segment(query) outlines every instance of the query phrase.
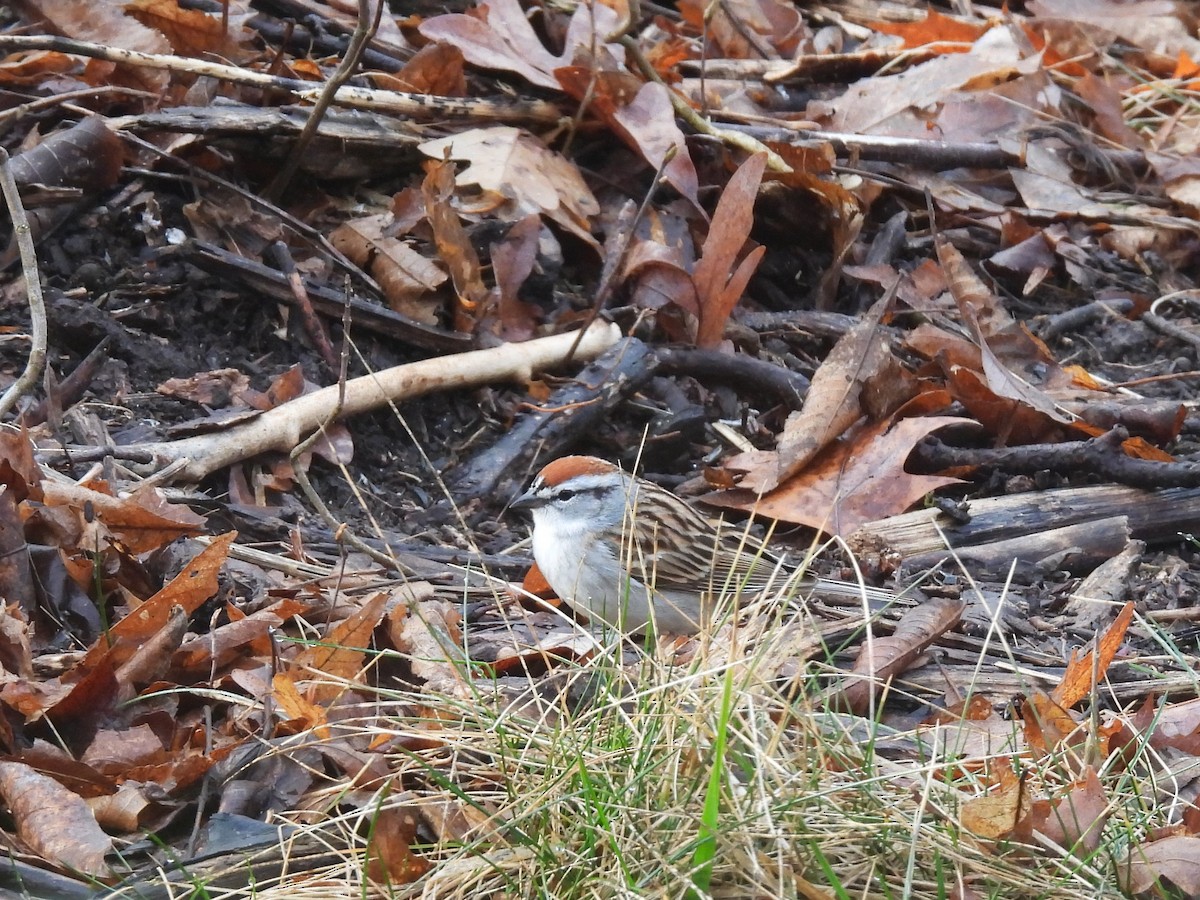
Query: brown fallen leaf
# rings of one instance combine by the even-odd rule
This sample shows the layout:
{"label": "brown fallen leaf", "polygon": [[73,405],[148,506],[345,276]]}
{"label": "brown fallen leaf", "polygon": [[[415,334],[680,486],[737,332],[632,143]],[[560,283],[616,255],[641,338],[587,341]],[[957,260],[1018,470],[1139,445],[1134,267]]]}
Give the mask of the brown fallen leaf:
{"label": "brown fallen leaf", "polygon": [[897,624],[893,634],[864,642],[850,673],[843,676],[843,686],[835,690],[828,700],[831,706],[861,715],[866,713],[870,706],[872,698],[878,695],[892,678],[901,673],[917,659],[933,641],[953,627],[959,620],[965,607],[965,601],[947,598],[933,598],[906,612]]}
{"label": "brown fallen leaf", "polygon": [[[1087,729],[1073,718],[1068,710],[1054,701],[1050,696],[1039,690],[1034,689],[1027,693],[1021,704],[1022,720],[1027,743],[1035,760],[1063,751],[1085,751],[1090,743]],[[1104,754],[1098,751],[1102,759]]]}
{"label": "brown fallen leaf", "polygon": [[512,221],[520,220],[531,213],[542,214],[598,251],[599,245],[591,233],[591,219],[600,213],[600,208],[577,167],[527,131],[509,126],[468,129],[446,138],[425,142],[418,146],[421,152],[436,160],[450,159],[470,163],[455,179],[457,186],[474,188],[503,200],[502,217]]}
{"label": "brown fallen leaf", "polygon": [[743,485],[765,493],[798,473],[822,450],[842,435],[863,416],[862,391],[866,380],[882,370],[891,355],[887,338],[879,325],[891,304],[891,292],[880,298],[852,329],[839,340],[814,374],[803,408],[789,416],[778,442],[777,472],[750,482],[743,481]]}
{"label": "brown fallen leaf", "polygon": [[516,72],[534,85],[554,90],[560,88],[554,70],[570,64],[579,50],[586,52],[592,47],[613,59],[624,60],[624,50],[618,45],[606,45],[603,38],[616,30],[619,15],[608,6],[583,4],[576,7],[567,28],[562,53],[555,55],[544,46],[517,0],[489,0],[475,15],[451,14],[429,18],[418,27],[421,35],[427,39],[447,43],[459,49],[468,62],[481,67]]}
{"label": "brown fallen leaf", "polygon": [[990,793],[965,801],[960,809],[960,819],[966,829],[981,837],[992,840],[1002,839],[1013,833],[1021,819],[1029,813],[1031,800],[1026,789],[1023,776],[1019,776],[1012,770],[1011,763],[1002,757],[993,761],[993,774],[998,782]]}
{"label": "brown fallen leaf", "polygon": [[361,681],[366,651],[371,647],[371,635],[382,616],[389,597],[386,592],[379,592],[363,603],[355,613],[330,628],[319,643],[305,648],[292,661],[293,671],[329,675],[332,681],[321,681],[310,686],[311,697],[317,704],[330,702],[346,690],[346,683]]}
{"label": "brown fallen leaf", "polygon": [[49,777],[39,773],[23,763],[0,762],[0,796],[10,811],[19,837],[36,853],[51,864],[76,870],[87,875],[101,877],[109,875],[104,857],[113,849],[111,840],[99,827],[93,814],[84,800]]}
{"label": "brown fallen leaf", "polygon": [[1088,765],[1082,778],[1071,784],[1061,796],[1049,803],[1044,813],[1040,810],[1033,811],[1031,826],[1033,830],[1042,833],[1079,860],[1088,860],[1099,847],[1104,826],[1111,812],[1106,795],[1094,768]]}
{"label": "brown fallen leaf", "polygon": [[426,600],[418,604],[398,606],[389,613],[386,620],[389,635],[394,648],[407,657],[414,676],[425,682],[425,690],[434,695],[468,699],[474,696],[474,689],[466,678],[467,664],[462,647],[461,614],[458,605],[442,601]]}
{"label": "brown fallen leaf", "polygon": [[[676,120],[668,88],[654,82],[646,83],[627,71],[597,71],[587,66],[565,66],[554,71],[564,90],[578,101],[587,103],[587,111],[607,123],[621,139],[656,171],[662,169],[665,180],[696,207],[700,209],[698,176],[687,147],[686,139]],[[672,149],[676,155],[668,161],[666,156]]]}
{"label": "brown fallen leaf", "polygon": [[96,642],[80,665],[81,670],[86,671],[107,655],[112,665],[121,665],[133,656],[140,644],[159,632],[168,625],[176,607],[180,607],[186,616],[190,616],[203,603],[215,594],[218,588],[218,577],[237,533],[229,532],[214,539],[173,579],[158,592],[112,626],[106,638]]}
{"label": "brown fallen leaf", "polygon": [[[183,536],[202,534],[205,519],[181,504],[172,504],[158,491],[152,488],[139,489],[124,497],[116,498],[106,491],[69,483],[47,481],[43,484],[45,504],[49,507],[67,507],[81,522],[101,524],[135,554],[158,549]],[[110,542],[106,540],[82,544],[90,548],[103,547]]]}
{"label": "brown fallen leaf", "polygon": [[1083,698],[1089,696],[1105,677],[1109,666],[1120,648],[1134,612],[1134,604],[1130,602],[1125,604],[1120,613],[1099,638],[1095,649],[1089,650],[1080,657],[1077,649],[1073,650],[1062,679],[1052,692],[1051,697],[1064,708],[1071,708]]}
{"label": "brown fallen leaf", "polygon": [[755,247],[734,266],[748,239],[753,221],[754,203],[767,161],[766,153],[758,153],[748,158],[731,177],[717,204],[701,253],[692,275],[696,291],[699,313],[695,342],[698,347],[715,347],[721,342],[729,316],[766,251],[765,247]]}
{"label": "brown fallen leaf", "polygon": [[294,680],[284,673],[276,673],[273,679],[273,700],[285,719],[279,733],[293,734],[311,731],[319,739],[323,741],[328,740],[330,736],[327,713],[324,707],[310,701],[302,695]]}
{"label": "brown fallen leaf", "polygon": [[765,452],[739,454],[728,462],[727,468],[747,470],[751,488],[706,495],[702,500],[713,505],[741,510],[769,518],[806,525],[832,534],[848,535],[864,523],[901,513],[936,488],[961,482],[956,478],[905,473],[904,464],[913,447],[929,433],[950,425],[973,424],[972,420],[943,415],[903,419],[889,426],[887,422],[862,425],[844,440],[820,453],[803,472],[760,498],[753,492],[756,485],[775,476],[776,454]]}
{"label": "brown fallen leaf", "polygon": [[[1125,861],[1118,865],[1118,874],[1123,890],[1132,895],[1142,895],[1153,890],[1156,896],[1200,897],[1200,837],[1178,834],[1133,847]],[[1164,881],[1168,882],[1174,889],[1167,886]]]}
{"label": "brown fallen leaf", "polygon": [[394,885],[411,884],[431,869],[431,862],[413,853],[412,846],[417,840],[417,829],[422,820],[416,808],[389,806],[380,810],[374,818],[370,841],[367,851],[368,860],[367,873],[372,881]]}
{"label": "brown fallen leaf", "polygon": [[423,256],[407,242],[396,237],[390,232],[395,218],[390,212],[357,218],[344,223],[332,232],[329,238],[331,244],[375,278],[383,290],[390,308],[425,324],[438,324],[441,301],[433,294],[449,278],[435,261]]}

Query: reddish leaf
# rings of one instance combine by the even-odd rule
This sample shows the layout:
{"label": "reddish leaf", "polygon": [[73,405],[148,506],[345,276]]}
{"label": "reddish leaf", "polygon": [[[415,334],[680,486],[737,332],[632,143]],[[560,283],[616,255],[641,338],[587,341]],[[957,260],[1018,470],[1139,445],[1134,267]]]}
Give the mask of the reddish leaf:
{"label": "reddish leaf", "polygon": [[[770,518],[807,525],[832,534],[847,535],[866,522],[903,512],[932,490],[961,481],[957,478],[908,474],[902,467],[913,446],[935,430],[954,424],[971,424],[971,420],[953,417],[906,418],[891,426],[886,422],[862,426],[844,440],[819,454],[804,471],[760,498],[753,491],[741,489],[732,492],[707,495],[704,501],[720,506],[740,509]],[[774,453],[762,452],[738,455],[728,462],[729,468],[749,470],[746,480],[754,484],[773,476],[778,462]]]}
{"label": "reddish leaf", "polygon": [[[468,61],[477,66],[516,72],[533,84],[544,88],[557,89],[559,84],[553,73],[558,68],[570,63],[578,48],[585,51],[594,46],[604,50],[603,37],[613,32],[618,25],[616,12],[601,4],[582,4],[577,6],[569,24],[562,53],[556,56],[542,44],[517,0],[488,0],[475,15],[449,14],[428,19],[418,28],[425,38],[444,42],[457,47]],[[618,46],[610,52],[622,60],[624,53]]]}
{"label": "reddish leaf", "polygon": [[734,264],[748,239],[753,222],[754,203],[766,164],[766,154],[758,153],[748,158],[730,179],[719,201],[693,275],[699,306],[699,323],[696,340],[698,347],[713,347],[721,341],[727,320],[763,253],[756,250],[747,255],[736,269]]}

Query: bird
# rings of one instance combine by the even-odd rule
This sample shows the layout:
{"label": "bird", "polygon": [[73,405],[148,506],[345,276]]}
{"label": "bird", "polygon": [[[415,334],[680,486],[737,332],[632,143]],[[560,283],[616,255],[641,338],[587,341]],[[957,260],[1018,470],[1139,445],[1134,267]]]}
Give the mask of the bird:
{"label": "bird", "polygon": [[[666,489],[627,473],[608,461],[590,456],[565,456],[548,463],[510,507],[529,512],[533,523],[532,548],[537,567],[557,595],[590,618],[634,635],[652,627],[657,633],[696,634],[708,628],[722,602],[771,590],[785,593],[799,590],[862,597],[862,585],[820,578],[798,571],[743,528],[713,519]],[[890,592],[866,588],[868,597],[895,599]]]}

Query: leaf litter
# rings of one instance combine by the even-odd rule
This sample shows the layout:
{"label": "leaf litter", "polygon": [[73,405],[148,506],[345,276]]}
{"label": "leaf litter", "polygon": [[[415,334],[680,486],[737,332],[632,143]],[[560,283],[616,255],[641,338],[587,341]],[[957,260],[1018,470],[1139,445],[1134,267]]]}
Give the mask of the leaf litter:
{"label": "leaf litter", "polygon": [[[307,106],[343,59],[357,16],[314,0],[290,23],[242,4],[88,3],[18,4],[5,23],[0,80],[26,105],[10,109],[10,152],[41,249],[55,370],[0,445],[5,551],[0,644],[4,826],[14,877],[87,876],[127,894],[173,883],[244,889],[248,878],[285,891],[363,851],[352,890],[587,895],[615,878],[648,891],[794,893],[916,894],[913,881],[1014,896],[1196,895],[1195,551],[1193,406],[1195,254],[1196,44],[1186,10],[1167,4],[1041,2],[900,16],[871,6],[818,15],[770,0],[646,9],[493,0],[460,10],[384,11],[349,83],[322,114]],[[508,587],[536,582],[503,507],[541,460],[582,445],[697,496],[768,522],[798,560],[901,590],[895,604],[766,603],[699,639],[599,643],[562,608]],[[295,458],[248,443],[217,411],[279,410],[340,373],[313,348],[328,328],[353,376],[456,348],[485,351],[567,330],[603,315],[630,337],[549,366],[562,376],[597,353],[614,372],[629,341],[688,348],[585,403],[609,405],[587,434],[550,430],[499,468],[495,494],[457,506],[437,482],[533,414],[558,427],[576,410],[526,364],[482,384],[447,365],[444,394],[326,424],[323,442]],[[1117,542],[1133,550],[1126,603],[1090,608],[1079,579],[1111,554],[1095,523],[1116,521]],[[29,317],[13,245],[3,294],[6,379],[23,367]],[[171,427],[228,436],[217,468],[162,465]],[[710,869],[688,871],[690,831],[654,827],[663,810],[683,823],[729,815]],[[906,860],[914,818],[967,835],[956,854]],[[1101,507],[1108,478],[1139,487],[1080,523],[1045,516],[1082,490]],[[283,193],[267,191],[310,115],[318,125]],[[203,863],[192,834],[266,858]],[[1016,499],[1004,537],[975,532],[993,501]],[[267,249],[282,240],[297,269],[284,291]],[[594,736],[563,770],[551,765],[565,734]],[[333,511],[323,518],[294,490],[310,478]],[[315,298],[328,321],[314,325],[292,311]],[[855,547],[855,558],[815,549],[832,537]],[[767,809],[771,828],[736,828]],[[379,568],[386,543],[402,580]],[[100,363],[68,371],[99,345]],[[1029,876],[1031,858],[1060,880]]]}

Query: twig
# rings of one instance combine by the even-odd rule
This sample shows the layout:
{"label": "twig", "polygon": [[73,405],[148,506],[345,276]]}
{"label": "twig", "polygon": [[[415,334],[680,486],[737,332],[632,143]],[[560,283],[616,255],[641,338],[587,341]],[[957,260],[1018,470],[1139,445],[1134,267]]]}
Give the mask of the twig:
{"label": "twig", "polygon": [[1198,292],[1194,290],[1183,290],[1174,292],[1163,296],[1154,301],[1149,311],[1143,314],[1142,321],[1154,330],[1188,344],[1200,352],[1200,336],[1162,317],[1159,313],[1159,308],[1169,302],[1188,301],[1196,301]]}
{"label": "twig", "polygon": [[29,224],[11,168],[9,153],[0,147],[0,186],[10,215],[22,265],[31,317],[31,349],[25,370],[0,399],[0,419],[12,410],[21,397],[39,381],[46,362],[48,333],[45,304],[41,288],[39,272]]}
{"label": "twig", "polygon": [[1071,475],[1083,472],[1097,474],[1124,485],[1147,488],[1200,486],[1200,464],[1188,462],[1161,462],[1133,458],[1123,452],[1120,445],[1130,436],[1124,427],[1118,425],[1105,434],[1087,440],[1062,444],[1029,445],[999,449],[952,447],[931,436],[916,447],[909,459],[910,464],[924,471],[935,471],[966,466],[989,466],[1014,474],[1033,474],[1045,470]]}
{"label": "twig", "polygon": [[354,73],[362,57],[363,52],[372,35],[377,31],[383,8],[383,0],[377,0],[375,16],[371,17],[370,0],[358,0],[358,13],[356,25],[343,59],[327,82],[312,110],[302,132],[291,150],[283,167],[263,193],[269,199],[276,200],[281,197],[299,166],[310,143],[316,135],[325,113],[332,104],[338,91]]}
{"label": "twig", "polygon": [[[525,383],[537,371],[560,364],[575,335],[568,333],[545,338],[411,363],[350,380],[343,387],[336,385],[302,396],[277,407],[248,422],[215,434],[204,434],[175,441],[144,444],[123,449],[152,452],[160,465],[182,459],[188,461],[180,477],[197,481],[226,466],[266,451],[288,452],[329,416],[331,410],[339,406],[347,417],[377,408],[395,399],[407,399],[440,390],[461,389],[498,381]],[[620,329],[613,325],[593,326],[582,341],[577,356],[585,360],[593,359],[621,337]]]}
{"label": "twig", "polygon": [[[280,240],[270,245],[268,251],[274,258],[279,268],[284,275],[300,315],[304,328],[318,353],[330,372],[337,370],[338,362],[323,322],[319,319],[304,284],[286,244]],[[344,309],[348,312],[351,307],[349,301],[350,295],[347,291]]]}
{"label": "twig", "polygon": [[658,350],[656,354],[663,370],[673,374],[686,374],[703,383],[714,381],[734,384],[753,394],[757,400],[769,394],[792,409],[801,409],[810,383],[809,379],[778,364],[741,353],[730,354],[712,350],[669,347]]}
{"label": "twig", "polygon": [[1035,331],[1043,341],[1067,332],[1073,332],[1095,320],[1111,317],[1120,317],[1129,312],[1134,306],[1132,299],[1122,299],[1100,300],[1078,306],[1059,314],[1050,317]]}

